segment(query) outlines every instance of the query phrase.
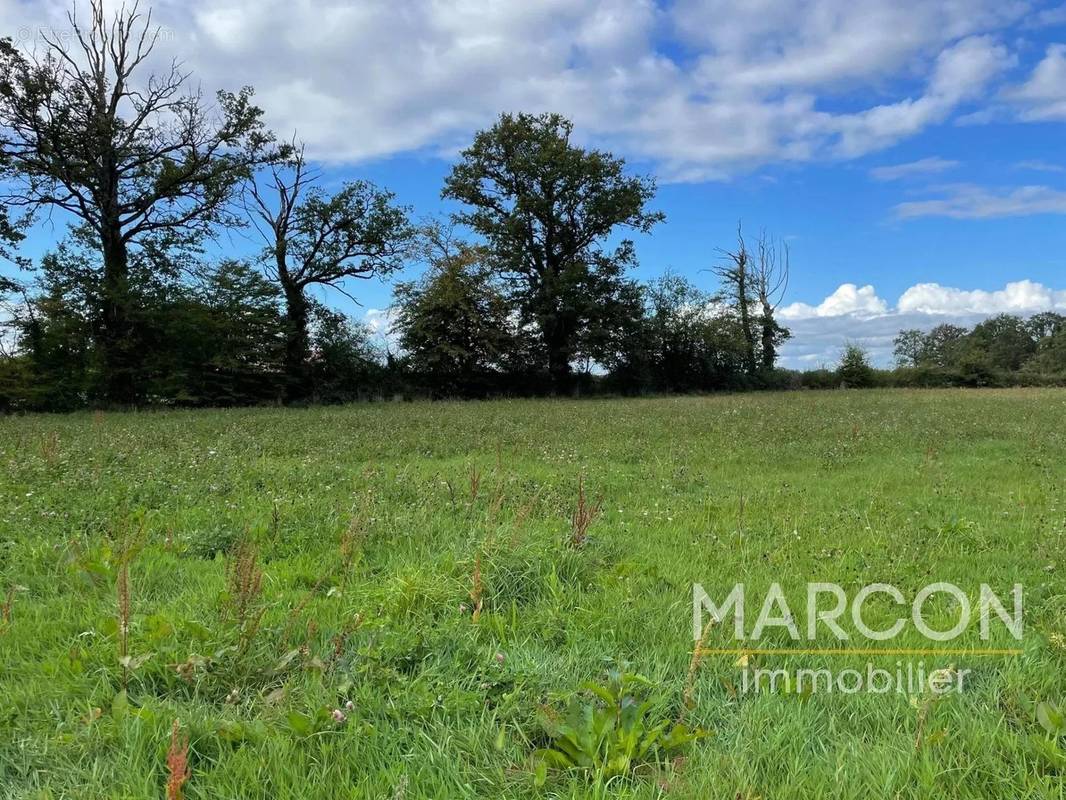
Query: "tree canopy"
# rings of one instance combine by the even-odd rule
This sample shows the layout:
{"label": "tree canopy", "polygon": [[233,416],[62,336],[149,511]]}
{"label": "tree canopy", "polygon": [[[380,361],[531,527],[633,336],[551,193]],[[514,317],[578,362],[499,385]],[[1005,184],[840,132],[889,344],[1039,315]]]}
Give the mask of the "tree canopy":
{"label": "tree canopy", "polygon": [[[388,188],[348,175],[336,183],[306,156],[297,136],[279,145],[247,87],[205,97],[177,62],[157,72],[149,69],[159,31],[135,3],[106,14],[102,0],[90,0],[87,18],[70,11],[70,38],[46,33],[35,53],[0,39],[0,256],[7,272],[0,276],[0,410],[64,410],[92,406],[337,402],[366,397],[672,392],[879,384],[981,385],[1066,380],[1066,317],[1053,311],[1022,317],[998,314],[967,328],[950,324],[901,332],[895,341],[896,371],[877,370],[859,345],[846,347],[837,368],[798,373],[779,368],[780,349],[790,336],[777,314],[789,286],[792,256],[784,242],[764,232],[722,251],[702,242],[709,280],[665,272],[638,282],[637,240],[665,218],[654,208],[655,180],[630,172],[624,159],[579,142],[571,121],[557,114],[504,113],[473,137],[444,180],[441,197],[457,204],[450,223],[412,223],[412,211]],[[392,305],[362,323],[330,306],[340,295],[358,303],[360,280],[394,280]],[[27,231],[46,216],[68,226],[43,257],[31,261],[20,249]],[[236,230],[262,241],[258,253],[234,252],[220,234]]]}
{"label": "tree canopy", "polygon": [[599,311],[617,307],[617,295],[623,291],[621,271],[633,261],[631,242],[624,241],[612,251],[607,248],[607,238],[619,228],[648,232],[664,215],[646,209],[656,190],[652,178],[625,175],[625,161],[604,152],[582,148],[571,142],[573,123],[557,114],[519,114],[503,114],[491,128],[479,132],[445,181],[442,196],[462,202],[467,208],[456,215],[456,220],[484,237],[493,254],[495,269],[511,280],[524,317],[538,330],[548,370],[557,391],[567,391],[581,330],[596,327]]}
{"label": "tree canopy", "polygon": [[73,45],[55,34],[43,34],[43,53],[25,53],[9,39],[0,40],[0,152],[10,178],[2,198],[4,205],[33,213],[50,207],[66,211],[92,232],[102,253],[100,299],[103,307],[101,344],[108,400],[125,404],[139,398],[132,376],[141,353],[128,347],[130,328],[129,250],[136,245],[181,247],[225,221],[233,193],[257,166],[276,157],[271,134],[263,127],[260,109],[251,103],[252,89],[218,93],[213,105],[189,85],[189,75],[175,62],[162,74],[143,74],[160,32],[134,2],[108,20],[102,0],[91,0],[88,20],[79,19],[75,8],[68,15]]}

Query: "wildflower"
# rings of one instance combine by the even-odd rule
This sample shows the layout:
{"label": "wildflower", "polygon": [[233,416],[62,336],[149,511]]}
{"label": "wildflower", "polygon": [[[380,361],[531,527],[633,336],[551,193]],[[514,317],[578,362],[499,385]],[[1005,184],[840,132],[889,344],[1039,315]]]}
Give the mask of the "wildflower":
{"label": "wildflower", "polygon": [[354,705],[353,701],[349,700],[345,703],[345,708],[349,711],[350,711],[354,710]]}
{"label": "wildflower", "polygon": [[505,655],[501,652],[497,652],[495,655],[495,659],[498,664],[502,665],[505,660]]}
{"label": "wildflower", "polygon": [[342,710],[338,709],[334,709],[331,715],[334,721],[339,724],[344,722],[346,720],[346,716]]}

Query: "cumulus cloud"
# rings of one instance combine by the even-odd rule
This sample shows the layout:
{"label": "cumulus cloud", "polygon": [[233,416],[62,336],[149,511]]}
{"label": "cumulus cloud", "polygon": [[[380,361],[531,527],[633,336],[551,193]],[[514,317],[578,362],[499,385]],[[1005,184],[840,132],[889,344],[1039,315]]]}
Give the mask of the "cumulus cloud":
{"label": "cumulus cloud", "polygon": [[367,308],[361,320],[366,327],[372,341],[376,344],[391,351],[398,351],[399,347],[399,337],[394,327],[397,320],[397,310],[390,307],[385,309]]}
{"label": "cumulus cloud", "polygon": [[[1027,3],[992,0],[772,0],[680,0],[666,5],[649,0],[541,0],[527,3],[480,0],[321,0],[156,0],[156,20],[168,28],[159,56],[179,56],[207,89],[254,84],[271,126],[285,135],[297,129],[313,158],[335,162],[354,162],[410,151],[450,154],[502,110],[557,110],[574,118],[583,137],[652,163],[666,180],[699,180],[726,176],[767,163],[854,156],[884,148],[964,111],[1015,61],[1004,30],[1027,17]],[[62,0],[0,0],[0,15],[13,27],[61,26]],[[1041,71],[1033,92],[1055,76],[1056,61]]]}
{"label": "cumulus cloud", "polygon": [[817,306],[812,306],[802,303],[794,303],[779,310],[780,318],[787,320],[806,319],[814,317],[837,317],[846,315],[865,316],[876,316],[888,312],[888,306],[876,293],[872,284],[861,287],[851,283],[847,283],[840,286],[821,303]]}
{"label": "cumulus cloud", "polygon": [[1037,282],[1024,280],[1009,283],[1000,291],[964,290],[942,286],[936,283],[922,283],[909,288],[902,294],[897,304],[897,311],[901,313],[943,314],[951,315],[1008,313],[1025,314],[1045,310],[1066,308],[1066,290],[1053,290]]}
{"label": "cumulus cloud", "polygon": [[1023,27],[1033,29],[1066,25],[1066,5],[1060,5],[1058,6],[1041,9],[1028,16],[1023,22]]}
{"label": "cumulus cloud", "polygon": [[904,291],[893,307],[879,297],[871,285],[859,289],[853,284],[844,284],[816,306],[799,303],[780,309],[779,315],[794,335],[781,350],[782,364],[794,368],[806,368],[834,364],[846,342],[855,342],[867,349],[875,363],[886,366],[892,361],[893,340],[900,330],[911,328],[927,330],[945,321],[968,327],[994,314],[1009,313],[1024,316],[1047,310],[1066,312],[1066,290],[1053,289],[1029,279],[1010,283],[995,291],[967,290],[930,283],[917,284]]}

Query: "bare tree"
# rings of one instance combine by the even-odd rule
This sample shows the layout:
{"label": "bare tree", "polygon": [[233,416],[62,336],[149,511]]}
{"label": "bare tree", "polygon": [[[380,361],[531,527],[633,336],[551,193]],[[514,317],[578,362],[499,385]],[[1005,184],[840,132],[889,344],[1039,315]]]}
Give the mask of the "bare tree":
{"label": "bare tree", "polygon": [[724,285],[726,294],[731,300],[739,316],[743,341],[743,349],[744,369],[749,373],[756,372],[755,336],[752,319],[751,308],[754,301],[753,295],[754,279],[751,255],[747,249],[740,223],[737,230],[738,245],[735,251],[720,250],[722,257],[721,263],[713,270]]}
{"label": "bare tree", "polygon": [[129,248],[152,237],[172,243],[191,241],[228,217],[226,208],[233,192],[255,167],[277,156],[247,87],[236,93],[218,92],[216,104],[206,102],[199,90],[186,90],[189,76],[176,61],[163,74],[141,74],[161,32],[135,3],[107,19],[102,0],[91,0],[89,21],[83,23],[74,9],[67,14],[73,35],[70,41],[46,34],[42,54],[21,52],[9,39],[0,41],[0,151],[17,181],[0,198],[9,207],[21,208],[31,215],[42,209],[62,209],[89,227],[102,253],[102,346],[107,400],[123,404],[135,400],[134,368],[140,355],[129,341],[131,301]]}
{"label": "bare tree", "polygon": [[284,163],[271,165],[268,172],[249,184],[245,205],[250,220],[265,242],[264,263],[268,276],[279,285],[285,297],[288,328],[286,359],[289,401],[303,400],[311,391],[309,318],[312,304],[306,292],[311,285],[330,286],[356,302],[343,285],[347,278],[365,279],[390,274],[401,268],[406,248],[413,235],[405,209],[394,204],[394,195],[365,181],[346,182],[336,194],[328,195],[315,185],[319,175],[308,165],[301,148],[292,147],[292,157]]}
{"label": "bare tree", "polygon": [[756,258],[752,271],[753,294],[759,306],[760,346],[761,369],[768,370],[773,368],[777,355],[777,346],[791,335],[789,331],[778,324],[774,315],[787,290],[790,270],[790,253],[787,243],[777,241],[763,231],[758,238],[756,249]]}

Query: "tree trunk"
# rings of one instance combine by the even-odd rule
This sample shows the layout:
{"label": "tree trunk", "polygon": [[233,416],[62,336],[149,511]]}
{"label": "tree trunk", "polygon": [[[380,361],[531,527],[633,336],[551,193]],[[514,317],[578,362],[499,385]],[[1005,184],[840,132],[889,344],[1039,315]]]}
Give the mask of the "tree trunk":
{"label": "tree trunk", "polygon": [[135,346],[131,339],[131,302],[129,280],[127,246],[117,225],[103,231],[101,239],[104,268],[101,303],[102,319],[101,344],[103,368],[103,382],[104,400],[111,405],[130,405],[135,402],[137,395],[133,357]]}
{"label": "tree trunk", "polygon": [[549,373],[551,378],[554,393],[561,396],[569,395],[572,390],[572,371],[569,356],[563,351],[552,347],[549,352]]}
{"label": "tree trunk", "polygon": [[311,378],[309,368],[310,345],[308,328],[309,306],[302,287],[290,285],[285,286],[287,336],[285,357],[286,379],[286,401],[291,402],[299,402],[307,399],[311,393]]}
{"label": "tree trunk", "polygon": [[767,371],[772,370],[776,359],[776,354],[774,344],[775,323],[773,317],[773,310],[767,301],[763,300],[761,324],[762,331],[761,342],[761,354],[762,368]]}
{"label": "tree trunk", "polygon": [[570,338],[564,325],[557,318],[553,317],[545,322],[543,331],[548,360],[548,369],[552,384],[553,394],[564,396],[570,394],[573,388],[571,363],[572,359]]}
{"label": "tree trunk", "polygon": [[756,364],[755,360],[754,345],[755,340],[748,301],[747,271],[745,266],[740,266],[738,270],[737,284],[738,302],[738,307],[745,346],[745,368],[748,373],[754,373]]}

